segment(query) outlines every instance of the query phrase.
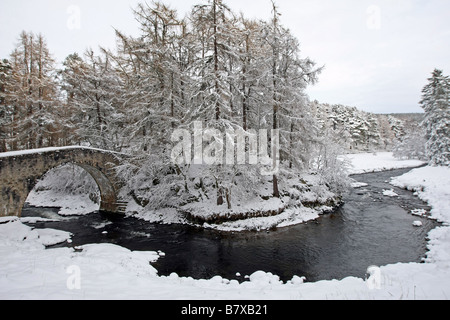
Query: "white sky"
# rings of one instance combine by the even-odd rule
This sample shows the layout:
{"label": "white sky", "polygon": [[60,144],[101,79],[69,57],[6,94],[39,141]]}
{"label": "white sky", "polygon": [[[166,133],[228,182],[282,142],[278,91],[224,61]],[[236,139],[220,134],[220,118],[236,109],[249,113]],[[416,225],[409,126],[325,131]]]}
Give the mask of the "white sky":
{"label": "white sky", "polygon": [[[320,77],[320,82],[308,90],[310,98],[329,103],[339,103],[357,107],[363,110],[379,113],[421,112],[419,105],[421,91],[434,68],[443,69],[445,74],[450,74],[450,0],[277,0],[283,23],[300,39],[303,56],[308,56],[326,68]],[[113,27],[131,35],[136,35],[139,31],[131,11],[140,0],[0,0],[0,58],[8,58],[22,30],[41,33],[46,37],[50,50],[60,63],[70,53],[77,52],[81,54],[89,47],[96,49],[99,45],[112,48],[116,45]],[[243,11],[246,17],[268,19],[271,14],[271,0],[224,0],[236,12]],[[162,0],[183,15],[195,4],[203,3],[207,0]]]}

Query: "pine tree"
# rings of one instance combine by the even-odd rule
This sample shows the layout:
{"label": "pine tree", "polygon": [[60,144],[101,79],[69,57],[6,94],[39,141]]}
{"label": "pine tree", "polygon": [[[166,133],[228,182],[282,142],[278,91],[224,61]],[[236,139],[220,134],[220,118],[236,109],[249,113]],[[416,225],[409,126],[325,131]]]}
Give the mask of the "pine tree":
{"label": "pine tree", "polygon": [[423,127],[417,128],[411,128],[403,135],[401,140],[397,141],[393,149],[394,156],[401,159],[410,159],[427,160],[426,152],[425,147],[427,142],[425,138],[425,133]]}
{"label": "pine tree", "polygon": [[426,151],[431,165],[442,166],[450,166],[450,81],[449,77],[444,75],[442,70],[436,70],[432,73],[432,77],[428,79],[429,83],[424,88],[422,92],[423,94],[421,103],[422,107],[425,111],[425,118],[422,124],[426,131]]}

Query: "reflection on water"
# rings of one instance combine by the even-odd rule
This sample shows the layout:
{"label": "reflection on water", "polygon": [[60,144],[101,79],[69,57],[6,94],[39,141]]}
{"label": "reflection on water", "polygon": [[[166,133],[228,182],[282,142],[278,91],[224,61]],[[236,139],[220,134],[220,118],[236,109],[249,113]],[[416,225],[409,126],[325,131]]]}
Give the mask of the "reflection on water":
{"label": "reflection on water", "polygon": [[[265,232],[226,233],[181,225],[166,225],[150,224],[133,218],[113,217],[97,213],[86,216],[67,218],[58,222],[42,222],[32,225],[38,228],[53,228],[68,231],[74,234],[72,246],[94,243],[112,243],[123,246],[131,250],[148,251],[163,251],[167,255],[154,264],[162,276],[175,272],[181,276],[188,276],[198,279],[208,279],[219,274],[228,279],[245,280],[244,276],[260,270],[279,275],[282,281],[290,280],[294,275],[305,276],[310,281],[340,279],[350,276],[364,277],[367,267],[373,265],[383,265],[401,262],[419,262],[426,256],[426,237],[429,231],[437,226],[437,222],[409,215],[412,209],[430,209],[409,191],[393,188],[400,197],[387,197],[382,195],[383,189],[393,189],[387,182],[391,177],[403,174],[409,170],[396,170],[396,171],[362,175],[353,177],[358,181],[366,183],[370,186],[354,190],[345,200],[345,205],[332,214],[323,216],[316,221],[301,225]],[[56,209],[26,207],[23,212],[23,216],[44,216],[54,218],[58,215]],[[415,220],[423,221],[423,227],[419,228],[412,226]]]}

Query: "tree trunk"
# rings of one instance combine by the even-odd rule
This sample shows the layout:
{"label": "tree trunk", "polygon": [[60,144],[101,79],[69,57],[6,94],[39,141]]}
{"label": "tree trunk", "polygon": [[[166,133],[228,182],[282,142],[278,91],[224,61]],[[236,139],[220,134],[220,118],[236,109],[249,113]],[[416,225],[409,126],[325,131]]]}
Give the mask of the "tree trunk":
{"label": "tree trunk", "polygon": [[[215,88],[216,94],[219,95],[219,88],[218,73],[219,69],[218,52],[217,29],[217,4],[216,0],[214,0],[213,3],[213,27],[214,33],[213,31],[214,37],[214,60]],[[218,101],[216,101],[216,121],[219,121],[221,115],[220,106]]]}
{"label": "tree trunk", "polygon": [[28,104],[28,116],[26,128],[30,129],[29,130],[28,135],[28,148],[33,150],[35,146],[34,141],[35,137],[34,135],[35,133],[33,129],[32,122],[33,112],[34,114],[33,105],[33,82],[32,80],[34,72],[33,63],[33,38],[31,35],[30,44],[30,61],[29,59],[30,65],[28,80],[28,98],[27,96]]}
{"label": "tree trunk", "polygon": [[38,132],[38,147],[41,148],[43,147],[43,138],[44,140],[43,133],[43,126],[42,121],[43,103],[42,104],[43,97],[43,86],[42,82],[43,78],[42,62],[43,48],[43,41],[41,37],[39,37],[39,47],[38,76],[39,80],[38,93],[38,107],[39,111],[38,126],[39,127]]}
{"label": "tree trunk", "polygon": [[[277,70],[277,63],[279,55],[279,48],[277,31],[278,29],[278,17],[277,8],[273,2],[274,19],[273,23],[274,31],[273,56],[272,76],[273,78],[273,129],[278,131],[278,113],[279,109],[278,102],[278,95],[277,82],[276,77],[278,73]],[[279,198],[280,196],[278,184],[278,179],[276,173],[273,176],[273,196]],[[277,160],[275,154],[272,154],[273,158],[273,168],[276,168]],[[272,150],[274,150],[274,146],[272,144]]]}
{"label": "tree trunk", "polygon": [[[219,82],[218,78],[219,64],[218,54],[217,20],[217,0],[213,0],[213,21],[214,53],[214,59],[215,89],[216,95],[219,95]],[[219,186],[219,184],[217,181],[217,205],[220,206],[224,204],[223,188]],[[220,106],[218,99],[216,101],[216,121],[219,121],[221,117],[221,113]]]}

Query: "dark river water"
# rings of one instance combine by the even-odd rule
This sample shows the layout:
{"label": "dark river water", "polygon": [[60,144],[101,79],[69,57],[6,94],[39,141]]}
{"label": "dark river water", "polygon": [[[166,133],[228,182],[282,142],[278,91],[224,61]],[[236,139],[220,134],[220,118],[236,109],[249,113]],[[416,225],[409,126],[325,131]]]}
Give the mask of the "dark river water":
{"label": "dark river water", "polygon": [[[76,246],[94,243],[113,243],[135,251],[161,251],[167,254],[154,264],[160,275],[168,275],[173,272],[181,276],[192,277],[196,279],[208,279],[218,275],[228,279],[245,280],[244,276],[260,270],[278,275],[284,281],[290,280],[294,275],[303,276],[310,282],[322,280],[341,279],[349,276],[364,277],[368,267],[374,265],[379,266],[401,262],[420,262],[426,255],[427,234],[438,225],[435,221],[410,215],[412,209],[430,209],[409,191],[392,187],[388,182],[390,178],[404,174],[410,170],[396,170],[388,172],[360,175],[352,177],[357,181],[366,183],[370,186],[353,190],[345,199],[345,204],[333,213],[322,216],[316,221],[305,224],[265,232],[226,233],[183,225],[167,225],[151,224],[132,218],[126,218],[95,213],[85,216],[69,218],[58,222],[43,222],[30,225],[39,228],[51,228],[68,231],[74,234],[72,243],[63,246]],[[23,211],[22,217],[45,216],[56,216],[58,209],[25,207]],[[382,191],[393,189],[400,196],[395,198],[383,196]],[[413,221],[423,221],[423,227],[419,228],[413,226]]]}

